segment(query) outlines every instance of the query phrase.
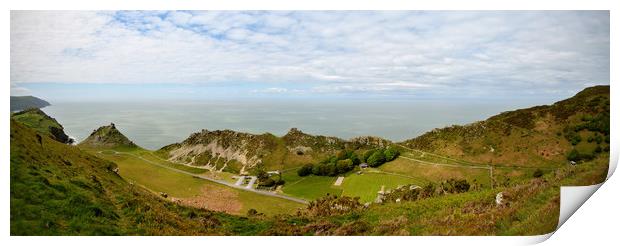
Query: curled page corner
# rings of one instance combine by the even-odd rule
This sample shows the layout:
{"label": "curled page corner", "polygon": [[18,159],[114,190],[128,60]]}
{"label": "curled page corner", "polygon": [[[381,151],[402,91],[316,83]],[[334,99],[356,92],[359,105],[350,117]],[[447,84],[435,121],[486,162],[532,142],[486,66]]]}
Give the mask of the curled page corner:
{"label": "curled page corner", "polygon": [[560,228],[576,210],[580,208],[604,183],[587,186],[565,186],[561,187],[560,200],[560,213],[558,225],[556,230]]}
{"label": "curled page corner", "polygon": [[608,172],[606,180],[598,184],[587,186],[561,186],[560,197],[560,214],[558,220],[558,225],[556,230],[560,228],[594,193],[613,175],[617,166],[618,158],[618,152],[613,150],[610,158]]}

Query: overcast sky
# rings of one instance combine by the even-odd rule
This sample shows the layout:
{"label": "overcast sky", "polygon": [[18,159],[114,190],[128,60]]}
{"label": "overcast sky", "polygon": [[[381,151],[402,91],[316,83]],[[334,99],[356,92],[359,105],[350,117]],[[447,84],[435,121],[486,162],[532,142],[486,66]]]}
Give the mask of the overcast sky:
{"label": "overcast sky", "polygon": [[[562,98],[593,84],[609,84],[610,68],[609,11],[524,11],[382,12],[305,11],[291,12],[244,12],[184,11],[160,12],[12,11],[11,16],[11,95],[38,94],[45,96],[67,96],[94,89],[119,91],[118,95],[143,95],[145,90],[152,96],[194,97],[209,96],[255,96],[278,97],[296,96],[431,97],[445,98],[462,97],[543,97]],[[96,93],[87,96],[101,96]]]}

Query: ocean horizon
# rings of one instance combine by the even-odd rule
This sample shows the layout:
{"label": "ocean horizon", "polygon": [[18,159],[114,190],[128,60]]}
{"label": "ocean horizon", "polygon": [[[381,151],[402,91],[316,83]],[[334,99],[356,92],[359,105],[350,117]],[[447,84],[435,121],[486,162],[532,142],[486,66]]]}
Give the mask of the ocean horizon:
{"label": "ocean horizon", "polygon": [[355,100],[338,102],[334,101],[302,100],[223,100],[221,101],[148,101],[120,102],[90,101],[86,102],[74,101],[51,102],[52,105],[41,109],[64,126],[65,132],[78,142],[84,139],[94,130],[101,126],[113,123],[136,144],[148,149],[158,149],[166,145],[182,141],[192,133],[205,129],[210,130],[222,130],[227,129],[255,134],[271,133],[277,136],[285,135],[292,127],[309,134],[331,136],[347,139],[359,136],[376,136],[398,142],[418,136],[433,129],[458,124],[466,124],[482,120],[501,112],[535,104],[530,105],[525,101],[520,103],[508,102],[472,102],[448,103],[437,100],[425,101],[373,101]]}

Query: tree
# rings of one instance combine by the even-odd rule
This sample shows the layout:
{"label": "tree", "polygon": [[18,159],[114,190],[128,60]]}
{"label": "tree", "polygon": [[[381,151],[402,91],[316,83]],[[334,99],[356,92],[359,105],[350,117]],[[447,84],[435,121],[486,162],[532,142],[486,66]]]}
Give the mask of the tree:
{"label": "tree", "polygon": [[336,160],[342,160],[347,159],[348,155],[348,154],[346,150],[342,150],[338,152],[336,156]]}
{"label": "tree", "polygon": [[352,153],[350,157],[349,158],[352,162],[353,165],[356,166],[360,164],[361,162],[361,161],[357,154],[356,153]]}
{"label": "tree", "polygon": [[398,150],[394,148],[390,147],[389,147],[385,149],[384,154],[387,162],[391,161],[397,158],[399,155],[400,154]]}
{"label": "tree", "polygon": [[337,171],[336,164],[327,164],[326,167],[326,171],[325,169],[324,175],[332,176],[336,176],[338,174]]}
{"label": "tree", "polygon": [[346,160],[342,160],[338,161],[336,166],[338,174],[345,173],[353,169],[353,162],[349,159],[344,159]]}
{"label": "tree", "polygon": [[318,165],[313,165],[312,172],[313,175],[317,175],[318,176],[322,175],[321,170],[321,166],[325,164],[316,164]]}
{"label": "tree", "polygon": [[381,151],[375,151],[367,160],[368,165],[372,167],[376,167],[384,163],[385,163],[386,159],[384,153]]}
{"label": "tree", "polygon": [[261,180],[258,185],[261,186],[267,187],[271,187],[275,185],[276,183],[273,179],[269,178],[268,178]]}
{"label": "tree", "polygon": [[459,193],[461,193],[469,191],[470,185],[465,179],[460,179],[462,180],[456,180],[453,184],[454,187],[456,192]]}
{"label": "tree", "polygon": [[368,162],[368,158],[377,151],[374,149],[372,149],[367,151],[363,154],[362,159],[362,161],[367,162]]}
{"label": "tree", "polygon": [[306,164],[299,169],[298,169],[297,173],[298,175],[304,177],[302,176],[307,176],[311,174],[312,174],[313,166],[312,164]]}

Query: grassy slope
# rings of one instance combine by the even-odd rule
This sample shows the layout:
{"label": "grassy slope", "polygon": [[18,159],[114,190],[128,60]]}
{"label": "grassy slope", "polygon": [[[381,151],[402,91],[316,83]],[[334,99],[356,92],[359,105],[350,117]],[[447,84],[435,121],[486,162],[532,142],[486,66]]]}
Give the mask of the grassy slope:
{"label": "grassy slope", "polygon": [[138,149],[142,149],[132,142],[117,129],[113,123],[109,125],[100,127],[92,132],[86,139],[79,143],[79,146],[86,148],[100,149],[101,148],[110,149],[114,149],[120,151],[126,151]]}
{"label": "grassy slope", "polygon": [[360,202],[372,202],[377,197],[377,193],[384,185],[386,190],[395,188],[401,185],[413,184],[420,185],[424,184],[412,178],[382,173],[377,173],[365,172],[362,174],[351,174],[346,176],[342,184],[343,191],[342,195],[352,197],[360,197]]}
{"label": "grassy slope", "polygon": [[[72,234],[232,234],[239,235],[282,234],[338,234],[347,235],[360,234],[383,235],[388,234],[415,235],[532,235],[551,232],[556,226],[559,209],[559,185],[585,185],[597,183],[604,179],[608,165],[608,156],[604,155],[592,161],[575,166],[565,166],[538,179],[520,182],[521,184],[469,192],[456,195],[447,195],[418,201],[375,205],[363,211],[328,217],[300,216],[260,217],[247,219],[198,209],[187,208],[166,202],[136,186],[132,186],[111,171],[115,168],[114,163],[102,160],[73,147],[44,138],[43,147],[36,145],[35,132],[12,121],[11,131],[11,235]],[[510,205],[501,207],[494,205],[495,193],[503,191]],[[325,230],[315,225],[328,225]]]}
{"label": "grassy slope", "polygon": [[[549,106],[541,106],[507,112],[492,117],[486,120],[463,126],[453,126],[431,131],[419,137],[403,142],[403,144],[411,148],[424,150],[477,163],[487,163],[498,166],[514,166],[559,167],[566,163],[566,154],[572,148],[570,143],[564,135],[567,129],[581,123],[580,119],[586,114],[597,116],[609,115],[609,86],[598,86],[587,88],[573,97]],[[578,149],[592,149],[591,144],[581,144]],[[585,137],[589,135],[587,130],[582,130],[577,133]],[[603,142],[602,147],[607,146]]]}
{"label": "grassy slope", "polygon": [[75,147],[59,143],[43,135],[41,146],[37,141],[36,132],[15,121],[11,121],[11,173],[10,191],[11,235],[154,235],[237,234],[241,232],[252,233],[264,223],[262,222],[248,224],[246,219],[200,209],[187,208],[165,201],[138,187],[130,185],[113,171],[117,167],[114,163],[97,158]]}
{"label": "grassy slope", "polygon": [[58,141],[67,143],[70,141],[68,136],[64,133],[63,128],[55,119],[47,115],[39,109],[30,109],[15,113],[11,114],[11,119],[21,123],[33,129]]}

